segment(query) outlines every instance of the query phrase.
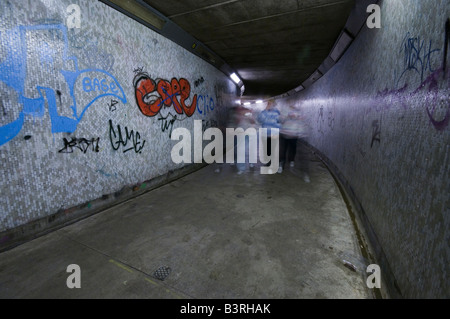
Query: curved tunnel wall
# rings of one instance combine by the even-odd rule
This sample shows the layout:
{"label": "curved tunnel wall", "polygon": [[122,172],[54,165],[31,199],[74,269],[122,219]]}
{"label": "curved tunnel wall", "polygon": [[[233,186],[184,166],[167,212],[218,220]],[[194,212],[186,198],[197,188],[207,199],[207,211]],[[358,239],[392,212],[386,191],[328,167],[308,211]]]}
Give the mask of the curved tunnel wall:
{"label": "curved tunnel wall", "polygon": [[[69,220],[84,216],[117,201],[159,184],[190,170],[190,165],[175,165],[169,154],[173,143],[168,136],[172,128],[185,127],[192,132],[194,119],[203,120],[203,126],[224,126],[225,106],[235,103],[236,87],[224,74],[170,41],[100,2],[87,1],[1,1],[0,20],[0,162],[0,249]],[[450,297],[447,284],[449,257],[449,171],[449,76],[444,76],[445,24],[450,12],[444,1],[396,1],[381,1],[382,29],[363,29],[341,60],[312,86],[295,96],[279,101],[279,106],[293,104],[300,108],[311,125],[309,143],[326,157],[360,205],[383,258],[382,273],[391,273],[395,283],[394,292],[403,297]],[[77,3],[81,11],[80,28],[69,28],[67,7]],[[145,107],[158,99],[162,98],[168,103],[154,114],[155,108]],[[152,91],[152,79],[156,86],[162,81],[161,88],[154,91],[155,97],[144,100],[142,92]],[[185,105],[195,107],[193,114],[187,114],[180,103],[183,96]],[[171,90],[180,95],[165,94]]]}
{"label": "curved tunnel wall", "polygon": [[393,297],[446,298],[450,297],[448,281],[449,271],[449,231],[450,227],[449,196],[449,122],[450,116],[449,87],[449,70],[444,74],[448,41],[448,22],[450,8],[446,1],[392,1],[381,1],[381,29],[370,29],[364,26],[357,38],[339,62],[327,73],[310,87],[294,96],[279,100],[278,104],[282,109],[289,105],[295,105],[310,124],[310,134],[308,142],[325,157],[359,206],[375,241],[378,258],[382,261],[382,274],[392,284],[391,293]]}
{"label": "curved tunnel wall", "polygon": [[184,127],[193,132],[194,120],[202,120],[203,127],[224,125],[226,106],[236,102],[237,86],[223,73],[201,59],[155,32],[102,3],[95,1],[0,1],[0,162],[0,248],[4,248],[58,225],[87,215],[188,172],[200,165],[174,164],[171,158],[171,149],[176,142],[169,139],[173,128]]}

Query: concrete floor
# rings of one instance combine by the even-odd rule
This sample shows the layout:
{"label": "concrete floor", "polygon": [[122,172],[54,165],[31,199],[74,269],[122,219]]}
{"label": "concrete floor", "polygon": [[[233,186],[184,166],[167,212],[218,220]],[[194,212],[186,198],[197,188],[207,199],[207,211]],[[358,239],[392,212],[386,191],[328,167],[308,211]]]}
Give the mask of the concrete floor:
{"label": "concrete floor", "polygon": [[[365,271],[369,262],[363,258],[355,230],[343,199],[332,177],[324,165],[311,154],[298,156],[310,160],[310,183],[304,183],[299,168],[286,168],[282,174],[260,175],[258,167],[237,176],[235,166],[214,164],[157,189],[66,227],[0,254],[0,298],[197,298],[202,299],[243,298],[293,299],[298,298],[374,298],[373,292],[366,287]],[[72,263],[81,267],[81,289],[68,289],[65,283],[70,274],[65,270]],[[170,274],[163,280],[155,279],[154,272],[161,267],[170,267]],[[358,268],[354,272],[344,265],[345,259]]]}

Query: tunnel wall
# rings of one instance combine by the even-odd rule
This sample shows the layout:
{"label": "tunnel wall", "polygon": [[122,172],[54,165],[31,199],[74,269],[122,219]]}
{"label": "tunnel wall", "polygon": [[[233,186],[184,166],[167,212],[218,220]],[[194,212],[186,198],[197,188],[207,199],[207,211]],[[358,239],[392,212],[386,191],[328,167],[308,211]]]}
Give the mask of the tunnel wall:
{"label": "tunnel wall", "polygon": [[[184,127],[193,132],[194,120],[202,120],[202,128],[224,126],[225,108],[236,100],[236,85],[224,74],[203,60],[155,32],[99,1],[29,1],[0,1],[0,162],[0,248],[4,248],[64,223],[90,214],[109,205],[162,184],[197,168],[202,164],[174,163],[171,158],[171,149],[177,142],[169,139],[173,128]],[[78,18],[70,4],[78,5],[80,14]]]}
{"label": "tunnel wall", "polygon": [[294,96],[279,100],[278,104],[283,109],[290,104],[296,106],[310,125],[308,142],[328,161],[329,165],[359,206],[362,219],[368,227],[382,267],[382,277],[390,281],[392,297],[421,298],[450,298],[449,285],[449,184],[449,124],[450,114],[448,62],[447,50],[449,6],[446,1],[392,1],[381,1],[381,29],[370,29],[365,25],[356,39],[338,63],[313,85]]}

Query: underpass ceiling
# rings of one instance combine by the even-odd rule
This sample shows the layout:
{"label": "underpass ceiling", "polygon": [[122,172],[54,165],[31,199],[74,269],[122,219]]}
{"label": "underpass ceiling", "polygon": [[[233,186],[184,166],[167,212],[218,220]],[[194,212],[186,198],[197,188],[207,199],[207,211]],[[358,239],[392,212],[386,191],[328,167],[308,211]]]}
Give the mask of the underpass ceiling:
{"label": "underpass ceiling", "polygon": [[329,54],[341,32],[355,4],[354,0],[204,0],[143,0],[148,4],[214,52],[238,74],[245,86],[244,99],[266,98],[279,95],[296,88],[314,72]]}

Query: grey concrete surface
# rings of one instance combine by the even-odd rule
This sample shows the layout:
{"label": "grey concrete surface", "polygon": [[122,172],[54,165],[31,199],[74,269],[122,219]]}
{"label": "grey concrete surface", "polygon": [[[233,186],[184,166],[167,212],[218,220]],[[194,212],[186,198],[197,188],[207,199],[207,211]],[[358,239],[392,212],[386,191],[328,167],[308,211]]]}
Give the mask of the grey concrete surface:
{"label": "grey concrete surface", "polygon": [[[267,298],[271,299],[322,298],[374,298],[374,294],[366,285],[365,272],[368,262],[362,256],[355,231],[344,201],[332,177],[322,163],[309,153],[311,183],[304,182],[298,160],[294,168],[287,167],[281,174],[261,175],[257,166],[241,175],[236,174],[236,167],[228,164],[214,164],[143,195],[0,254],[0,298],[228,298]],[[72,263],[81,267],[81,288],[70,289],[65,285],[69,274],[66,269]],[[163,281],[154,277],[154,271],[160,267],[170,267],[170,273]],[[355,272],[343,264],[344,259],[356,266]]]}

